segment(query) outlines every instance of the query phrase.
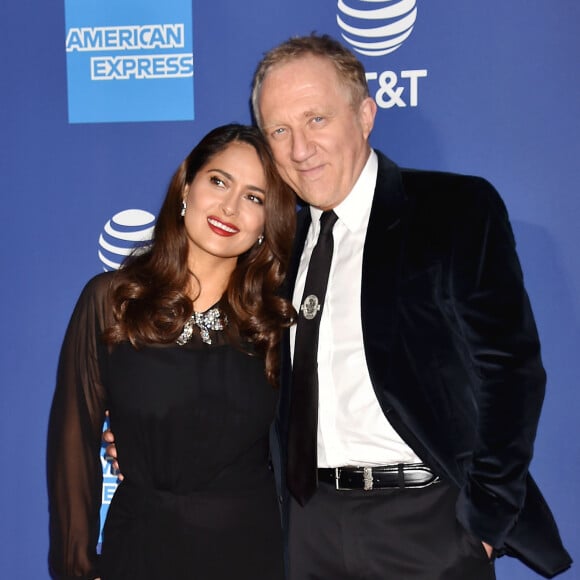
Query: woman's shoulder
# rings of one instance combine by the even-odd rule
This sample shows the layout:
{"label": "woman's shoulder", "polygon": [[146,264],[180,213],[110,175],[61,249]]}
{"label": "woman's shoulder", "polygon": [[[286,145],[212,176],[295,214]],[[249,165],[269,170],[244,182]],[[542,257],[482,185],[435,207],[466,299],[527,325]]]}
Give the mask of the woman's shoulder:
{"label": "woman's shoulder", "polygon": [[109,293],[116,275],[116,271],[106,271],[95,275],[91,278],[86,283],[81,294],[87,294],[94,297],[105,296]]}
{"label": "woman's shoulder", "polygon": [[94,310],[100,313],[106,318],[109,316],[112,304],[111,297],[111,291],[116,274],[113,270],[112,272],[102,272],[92,277],[85,285],[80,295],[77,306],[81,308]]}

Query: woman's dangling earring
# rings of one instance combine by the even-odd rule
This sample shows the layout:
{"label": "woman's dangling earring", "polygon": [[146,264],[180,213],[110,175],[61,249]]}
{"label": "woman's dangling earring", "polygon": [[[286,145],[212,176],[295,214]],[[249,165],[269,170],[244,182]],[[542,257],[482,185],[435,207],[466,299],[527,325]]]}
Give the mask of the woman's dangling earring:
{"label": "woman's dangling earring", "polygon": [[182,205],[180,213],[181,217],[184,217],[186,212],[187,206],[187,204],[185,200],[182,200]]}
{"label": "woman's dangling earring", "polygon": [[263,244],[264,240],[264,234],[260,235],[257,241],[258,246],[261,246]]}

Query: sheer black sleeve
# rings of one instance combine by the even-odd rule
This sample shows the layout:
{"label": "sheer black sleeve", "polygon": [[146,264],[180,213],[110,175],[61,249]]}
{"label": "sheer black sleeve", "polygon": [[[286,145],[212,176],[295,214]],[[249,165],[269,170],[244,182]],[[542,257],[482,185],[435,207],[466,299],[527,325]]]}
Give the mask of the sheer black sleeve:
{"label": "sheer black sleeve", "polygon": [[102,469],[99,455],[106,402],[106,395],[102,380],[103,355],[107,351],[100,339],[103,329],[108,325],[106,299],[111,274],[101,274],[90,281],[83,290],[71,318],[62,347],[57,374],[57,382],[49,420],[47,455],[47,471],[50,523],[50,539],[49,566],[52,577],[59,579],[92,579],[99,576],[97,546],[100,523],[99,518],[101,501]]}

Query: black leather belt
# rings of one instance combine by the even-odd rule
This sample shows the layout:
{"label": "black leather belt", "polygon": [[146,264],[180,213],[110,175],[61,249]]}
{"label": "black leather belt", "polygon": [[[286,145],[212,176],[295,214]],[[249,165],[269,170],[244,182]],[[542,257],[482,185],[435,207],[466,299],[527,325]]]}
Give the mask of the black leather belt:
{"label": "black leather belt", "polygon": [[420,488],[428,486],[439,481],[439,477],[434,474],[425,464],[398,464],[386,466],[370,467],[359,467],[353,466],[333,468],[321,468],[317,469],[319,482],[332,483],[337,490],[368,490],[399,488]]}

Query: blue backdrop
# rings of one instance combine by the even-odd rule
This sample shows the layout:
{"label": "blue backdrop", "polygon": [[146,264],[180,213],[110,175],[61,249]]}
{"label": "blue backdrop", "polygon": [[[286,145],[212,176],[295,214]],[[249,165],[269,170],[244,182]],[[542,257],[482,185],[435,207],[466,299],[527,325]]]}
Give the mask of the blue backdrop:
{"label": "blue backdrop", "polygon": [[[2,226],[0,230],[2,334],[0,378],[2,407],[0,439],[2,447],[0,542],[0,577],[12,579],[47,578],[47,504],[45,484],[45,437],[59,348],[72,307],[84,282],[105,266],[100,257],[147,231],[149,214],[156,214],[171,173],[197,140],[211,128],[229,121],[249,122],[248,90],[254,67],[264,51],[293,34],[324,32],[360,45],[379,44],[361,56],[380,109],[371,142],[401,165],[485,175],[499,189],[510,211],[522,263],[539,328],[549,381],[532,470],[556,514],[564,540],[576,561],[580,561],[580,441],[578,380],[580,376],[580,270],[578,261],[580,206],[577,171],[579,157],[580,83],[578,76],[580,5],[576,0],[543,1],[383,0],[366,1],[258,0],[173,0],[161,3],[125,0],[46,2],[22,0],[0,6],[0,105]],[[498,577],[511,580],[537,579],[537,575],[505,557],[498,564]],[[72,26],[84,30],[75,50],[67,52],[65,42]],[[563,577],[580,579],[580,564]],[[173,37],[167,36],[166,24],[179,25]],[[374,38],[359,30],[377,28]]]}

